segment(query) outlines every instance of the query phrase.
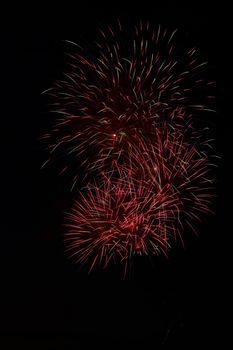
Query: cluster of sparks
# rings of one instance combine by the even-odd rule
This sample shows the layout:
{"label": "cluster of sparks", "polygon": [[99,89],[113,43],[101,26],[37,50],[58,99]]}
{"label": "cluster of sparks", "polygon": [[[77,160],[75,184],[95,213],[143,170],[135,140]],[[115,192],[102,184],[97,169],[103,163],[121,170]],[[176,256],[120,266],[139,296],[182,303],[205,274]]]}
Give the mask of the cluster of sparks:
{"label": "cluster of sparks", "polygon": [[210,157],[211,142],[205,138],[203,131],[196,130],[193,120],[198,111],[208,110],[208,103],[213,97],[206,94],[212,83],[200,78],[204,64],[199,62],[197,49],[193,48],[181,53],[174,44],[175,31],[171,33],[158,27],[156,31],[151,30],[148,23],[135,26],[132,31],[126,31],[119,22],[117,29],[108,28],[105,32],[100,31],[101,38],[92,50],[93,54],[73,43],[79,53],[69,55],[70,73],[65,73],[63,79],[55,83],[49,94],[53,97],[52,109],[56,114],[56,122],[51,130],[45,137],[49,141],[51,157],[59,158],[65,163],[62,172],[69,171],[72,175],[72,188],[76,197],[73,206],[67,215],[65,240],[67,244],[67,250],[76,261],[82,264],[89,262],[90,271],[95,265],[108,266],[110,261],[119,260],[123,262],[126,268],[134,255],[168,255],[173,243],[179,240],[183,243],[183,237],[187,226],[195,232],[193,223],[201,218],[202,213],[209,213],[213,196]]}

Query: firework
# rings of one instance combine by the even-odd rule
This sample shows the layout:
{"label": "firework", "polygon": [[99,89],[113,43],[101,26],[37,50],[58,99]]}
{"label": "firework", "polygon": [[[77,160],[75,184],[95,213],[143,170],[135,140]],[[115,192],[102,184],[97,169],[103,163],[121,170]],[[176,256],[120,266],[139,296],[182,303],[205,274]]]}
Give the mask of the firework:
{"label": "firework", "polygon": [[44,136],[49,144],[51,158],[60,158],[63,162],[63,171],[68,170],[72,175],[72,187],[77,198],[66,218],[67,231],[65,237],[67,251],[78,263],[89,263],[90,271],[96,265],[107,266],[110,261],[123,261],[126,269],[134,255],[156,255],[163,254],[167,256],[174,242],[180,241],[184,245],[184,237],[188,227],[195,231],[195,221],[200,221],[203,213],[211,212],[211,203],[213,195],[213,181],[211,173],[210,141],[206,139],[203,130],[197,130],[195,126],[195,115],[201,111],[211,111],[208,102],[214,98],[209,92],[213,83],[202,78],[204,63],[199,61],[197,48],[182,50],[175,43],[176,31],[170,33],[158,27],[157,31],[151,30],[149,24],[141,24],[126,32],[120,23],[115,30],[108,28],[105,32],[100,31],[100,38],[91,50],[83,49],[75,44],[76,53],[69,55],[69,72],[49,90],[52,109],[56,116],[56,121],[51,131]]}
{"label": "firework", "polygon": [[167,128],[157,128],[153,142],[148,143],[141,141],[122,157],[124,161],[113,164],[111,172],[99,174],[98,183],[89,184],[84,190],[80,191],[71,213],[67,215],[67,226],[69,230],[66,235],[67,249],[77,262],[89,262],[91,270],[95,263],[106,267],[110,260],[119,260],[124,262],[126,269],[134,254],[158,255],[161,253],[167,256],[173,243],[178,240],[183,244],[184,231],[188,227],[195,231],[192,222],[200,219],[200,214],[210,211],[209,207],[212,199],[212,182],[208,176],[210,165],[206,154],[197,149],[195,145],[185,144],[183,136],[177,133],[172,135]]}
{"label": "firework", "polygon": [[147,137],[151,135],[158,126],[165,122],[173,128],[179,128],[184,134],[192,128],[192,113],[197,110],[207,110],[205,103],[213,97],[206,93],[206,88],[212,83],[199,78],[205,62],[199,62],[197,49],[180,50],[174,43],[176,31],[170,33],[160,28],[156,31],[151,30],[148,24],[144,25],[140,24],[131,31],[126,32],[119,23],[114,32],[110,27],[106,32],[100,31],[100,38],[90,50],[75,46],[76,53],[69,55],[69,71],[65,73],[63,79],[55,83],[53,88],[48,91],[51,98],[51,108],[56,116],[56,122],[50,132],[45,135],[53,158],[61,158],[66,170],[81,168],[85,174],[97,173],[110,168],[113,161],[120,157],[122,151],[130,145],[137,143],[140,136]]}
{"label": "firework", "polygon": [[79,192],[79,200],[75,202],[72,212],[68,215],[67,219],[69,231],[66,233],[67,249],[78,262],[90,262],[90,270],[96,264],[100,264],[106,267],[111,260],[120,260],[127,267],[129,259],[136,254],[157,254],[162,253],[166,255],[169,247],[169,235],[174,236],[174,230],[175,218],[177,214],[177,198],[169,186],[165,186],[159,191],[154,191],[155,182],[141,179],[136,180],[125,173],[116,178],[109,177],[105,174],[102,174],[102,185],[91,185],[83,192]]}

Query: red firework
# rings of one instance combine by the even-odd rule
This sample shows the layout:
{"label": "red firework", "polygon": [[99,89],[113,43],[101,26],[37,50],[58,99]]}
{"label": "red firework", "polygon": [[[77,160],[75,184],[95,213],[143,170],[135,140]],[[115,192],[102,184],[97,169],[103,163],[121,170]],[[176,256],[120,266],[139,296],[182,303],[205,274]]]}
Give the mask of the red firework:
{"label": "red firework", "polygon": [[76,201],[71,213],[67,216],[69,232],[66,234],[67,250],[72,252],[71,256],[75,257],[77,262],[84,262],[89,261],[91,270],[95,264],[102,264],[105,268],[111,259],[123,261],[127,267],[129,259],[135,254],[157,254],[162,253],[167,255],[169,244],[169,236],[174,236],[178,202],[176,196],[169,186],[163,186],[160,191],[154,191],[155,184],[153,180],[134,179],[131,175],[124,172],[115,178],[102,174],[102,181],[101,185],[91,185],[83,192],[79,192],[79,200]]}
{"label": "red firework", "polygon": [[157,255],[161,253],[167,255],[172,244],[178,239],[183,243],[184,227],[189,226],[195,232],[191,221],[200,220],[200,213],[208,212],[212,197],[212,182],[208,177],[210,166],[206,153],[197,150],[196,146],[185,143],[180,133],[170,134],[168,127],[156,129],[153,142],[147,144],[141,140],[137,147],[132,147],[130,152],[122,156],[125,162],[115,162],[110,173],[100,173],[98,184],[93,185],[89,184],[85,191],[79,192],[79,201],[76,201],[71,213],[67,217],[67,225],[70,231],[66,234],[67,248],[78,263],[89,261],[91,270],[96,263],[106,267],[111,259],[119,259],[124,262],[126,267],[134,254]]}
{"label": "red firework", "polygon": [[[78,52],[69,56],[71,72],[64,74],[64,79],[55,83],[49,93],[52,98],[53,112],[58,116],[53,128],[45,137],[49,142],[51,156],[64,158],[66,162],[64,170],[76,171],[73,175],[72,186],[83,184],[86,177],[88,185],[76,192],[77,198],[67,218],[68,231],[66,235],[67,251],[80,263],[89,262],[90,270],[97,264],[106,267],[111,260],[124,261],[126,268],[133,255],[157,255],[161,253],[167,255],[173,243],[178,240],[182,242],[187,225],[195,231],[193,222],[200,219],[202,213],[210,212],[212,193],[211,166],[207,152],[210,148],[209,141],[205,139],[203,133],[195,129],[192,115],[202,110],[212,110],[205,107],[213,96],[205,93],[213,83],[199,77],[204,64],[198,60],[197,48],[180,51],[174,42],[175,31],[169,34],[167,30],[152,31],[149,26],[141,24],[126,32],[119,22],[116,32],[110,28],[105,32],[101,31],[101,40],[95,43],[95,48],[91,53],[82,49],[75,44]],[[84,174],[78,180],[77,170]]]}
{"label": "red firework", "polygon": [[[65,169],[70,171],[81,167],[86,174],[103,170],[110,169],[112,160],[120,157],[122,149],[137,142],[140,135],[147,137],[154,133],[154,129],[165,122],[173,128],[179,128],[183,134],[192,128],[191,114],[196,110],[207,110],[205,103],[213,97],[206,93],[206,89],[211,83],[200,78],[204,62],[200,62],[198,58],[198,50],[194,48],[182,51],[174,42],[176,31],[170,33],[158,27],[157,31],[151,30],[148,24],[141,23],[130,31],[123,28],[119,22],[115,32],[110,28],[105,32],[100,31],[101,38],[90,50],[81,48],[74,43],[77,52],[69,56],[69,69],[62,80],[56,82],[48,92],[51,97],[52,110],[56,115],[56,121],[51,131],[43,136],[48,140],[51,156],[63,159]],[[74,173],[74,183],[76,180],[76,173]]]}

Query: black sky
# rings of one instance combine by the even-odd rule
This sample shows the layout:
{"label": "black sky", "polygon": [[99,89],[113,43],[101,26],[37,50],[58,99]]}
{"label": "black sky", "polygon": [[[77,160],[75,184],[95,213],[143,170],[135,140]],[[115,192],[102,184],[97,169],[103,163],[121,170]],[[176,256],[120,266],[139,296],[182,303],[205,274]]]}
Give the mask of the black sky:
{"label": "black sky", "polygon": [[[227,315],[229,307],[230,249],[231,230],[229,226],[231,174],[229,168],[231,159],[232,119],[231,97],[232,87],[231,20],[228,7],[221,5],[203,7],[194,2],[188,5],[171,5],[167,2],[144,1],[136,5],[114,3],[86,2],[70,6],[66,4],[47,7],[40,4],[15,7],[3,13],[1,27],[1,134],[1,230],[1,309],[0,316],[1,322],[0,335],[6,349],[22,345],[32,349],[85,349],[94,344],[108,349],[121,348],[133,348],[135,344],[141,344],[142,349],[179,345],[188,349],[193,345],[199,346],[223,344],[228,334]],[[133,277],[123,281],[116,268],[106,272],[99,271],[89,276],[64,258],[61,235],[62,213],[69,198],[64,182],[52,169],[41,172],[40,167],[46,156],[38,139],[48,124],[45,102],[40,94],[57,78],[64,66],[64,39],[77,41],[81,38],[93,38],[98,24],[109,24],[117,17],[149,19],[153,23],[177,28],[190,35],[209,63],[217,81],[217,112],[211,124],[218,154],[222,157],[217,174],[218,178],[216,208],[216,215],[208,217],[200,228],[200,238],[191,239],[185,251],[178,250],[170,260],[154,262],[153,267],[145,262],[139,263]]]}

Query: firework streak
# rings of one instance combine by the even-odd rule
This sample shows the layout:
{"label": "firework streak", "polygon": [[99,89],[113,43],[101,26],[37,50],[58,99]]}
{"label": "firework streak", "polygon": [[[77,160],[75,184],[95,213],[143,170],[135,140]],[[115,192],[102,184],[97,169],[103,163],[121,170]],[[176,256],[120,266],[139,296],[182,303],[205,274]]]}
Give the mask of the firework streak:
{"label": "firework streak", "polygon": [[126,268],[134,255],[168,255],[173,243],[177,241],[183,242],[184,234],[188,227],[195,231],[195,221],[200,220],[203,213],[211,212],[211,203],[213,195],[213,188],[210,140],[205,137],[204,130],[199,130],[195,125],[195,116],[203,111],[212,111],[208,107],[213,96],[207,94],[213,83],[202,78],[205,63],[199,62],[197,49],[180,50],[179,45],[175,45],[176,30],[171,33],[158,27],[156,31],[151,30],[149,24],[140,24],[128,31],[118,22],[118,28],[100,31],[100,38],[90,50],[84,49],[73,43],[76,53],[69,56],[69,72],[48,91],[52,99],[51,108],[56,116],[56,121],[50,132],[44,136],[49,145],[51,158],[58,158],[63,164],[62,172],[67,171],[72,175],[72,188],[76,197],[73,207],[66,216],[66,231],[65,235],[66,249],[77,262],[89,264],[90,271],[95,265],[107,266],[113,260],[123,262]]}

